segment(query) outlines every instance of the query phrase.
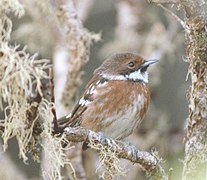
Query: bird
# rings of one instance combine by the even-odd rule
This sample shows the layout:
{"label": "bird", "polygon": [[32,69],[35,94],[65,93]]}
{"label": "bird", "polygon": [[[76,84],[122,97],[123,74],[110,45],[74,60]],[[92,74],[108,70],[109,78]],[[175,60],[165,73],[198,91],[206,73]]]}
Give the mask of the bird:
{"label": "bird", "polygon": [[128,137],[138,127],[147,111],[150,101],[150,96],[151,92],[148,83],[148,74],[147,70],[149,66],[159,61],[154,59],[150,60],[147,60],[137,54],[129,52],[122,52],[120,53],[116,53],[110,56],[94,71],[93,76],[87,85],[83,94],[72,110],[71,113],[64,117],[64,121],[63,122],[72,127],[80,126],[91,130],[95,132],[102,132],[106,137],[118,140]]}

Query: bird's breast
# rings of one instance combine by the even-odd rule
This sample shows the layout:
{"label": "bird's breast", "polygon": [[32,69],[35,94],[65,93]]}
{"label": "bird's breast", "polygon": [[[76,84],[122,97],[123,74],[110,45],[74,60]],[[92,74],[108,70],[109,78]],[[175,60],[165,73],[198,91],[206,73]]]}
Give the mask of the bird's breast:
{"label": "bird's breast", "polygon": [[146,84],[135,82],[120,81],[109,81],[103,86],[97,88],[93,97],[92,102],[88,106],[82,117],[82,125],[97,132],[97,131],[101,131],[105,133],[109,137],[117,139],[121,139],[131,134],[132,132],[138,125],[146,112],[149,102],[150,97],[150,93],[148,88]]}

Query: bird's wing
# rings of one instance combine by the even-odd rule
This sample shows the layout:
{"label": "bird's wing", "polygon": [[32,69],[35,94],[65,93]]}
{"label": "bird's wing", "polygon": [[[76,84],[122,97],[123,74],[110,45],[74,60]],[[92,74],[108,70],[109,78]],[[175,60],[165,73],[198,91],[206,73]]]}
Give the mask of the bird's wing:
{"label": "bird's wing", "polygon": [[81,116],[87,108],[87,107],[93,100],[94,92],[95,92],[97,87],[107,81],[105,78],[98,76],[100,77],[95,77],[91,79],[91,80],[86,87],[86,89],[82,96],[76,104],[71,113],[68,115],[58,120],[59,124],[62,125],[64,124],[65,125],[73,127],[75,126],[79,126],[81,123]]}

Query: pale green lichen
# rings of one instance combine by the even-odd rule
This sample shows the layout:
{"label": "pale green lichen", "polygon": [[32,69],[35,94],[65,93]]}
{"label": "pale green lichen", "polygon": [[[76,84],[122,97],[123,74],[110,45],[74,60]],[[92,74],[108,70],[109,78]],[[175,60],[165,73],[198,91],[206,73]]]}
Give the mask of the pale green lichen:
{"label": "pale green lichen", "polygon": [[41,136],[45,141],[46,142],[42,143],[43,150],[46,157],[48,166],[47,169],[43,169],[43,178],[46,179],[56,179],[60,180],[62,179],[61,172],[61,168],[62,168],[67,164],[71,165],[72,168],[72,166],[66,154],[64,152],[70,148],[63,148],[63,143],[68,143],[66,139],[64,134],[60,136],[53,136],[52,133],[53,125],[52,127],[53,115],[51,109],[53,108],[54,104],[51,103],[44,99],[41,103],[39,111],[41,119],[43,120],[43,133],[42,131]]}
{"label": "pale green lichen", "polygon": [[[19,147],[19,156],[26,162],[27,158],[26,154],[28,150],[27,147],[30,142],[33,138],[32,136],[35,119],[31,121],[30,127],[27,127],[28,122],[27,115],[27,111],[31,108],[32,104],[28,102],[28,97],[32,96],[34,92],[42,94],[41,87],[41,80],[49,78],[46,71],[50,66],[49,64],[49,60],[36,60],[36,55],[31,56],[26,52],[26,48],[20,49],[18,44],[13,46],[9,44],[12,27],[12,23],[10,19],[6,16],[6,13],[13,12],[17,15],[22,15],[23,11],[22,7],[18,1],[5,1],[0,2],[0,12],[2,15],[0,19],[0,109],[4,111],[4,119],[0,119],[0,126],[4,129],[2,134],[3,142],[3,149],[6,150],[8,141],[11,137],[16,137]],[[5,5],[3,8],[1,5]]]}
{"label": "pale green lichen", "polygon": [[98,153],[100,163],[97,169],[100,173],[100,178],[107,179],[113,179],[116,177],[122,176],[126,176],[127,170],[126,172],[126,168],[121,165],[121,162],[118,156],[116,149],[116,147],[118,151],[119,147],[113,144],[114,147],[113,148],[107,147],[103,145],[100,143],[96,143],[92,141],[89,143],[89,147],[96,150]]}
{"label": "pale green lichen", "polygon": [[[20,16],[24,14],[23,6],[16,0],[2,0],[0,3],[0,108],[4,113],[4,118],[0,120],[0,126],[2,131],[3,149],[6,150],[8,146],[9,139],[16,138],[19,148],[19,155],[26,164],[29,152],[33,156],[33,149],[36,150],[38,145],[42,145],[48,160],[49,167],[46,172],[43,172],[43,177],[51,179],[61,179],[61,168],[66,164],[70,164],[70,163],[66,156],[65,151],[66,149],[62,147],[62,143],[66,140],[64,136],[53,136],[53,116],[52,109],[54,104],[46,100],[42,88],[43,87],[42,80],[50,79],[47,71],[51,66],[50,61],[45,59],[39,60],[36,59],[37,55],[32,56],[26,52],[26,48],[21,49],[19,45],[10,45],[10,38],[12,30],[12,21],[7,17],[7,13],[13,12],[15,15]],[[46,139],[47,143],[42,144],[41,138]],[[36,95],[39,99],[35,99]]]}
{"label": "pale green lichen", "polygon": [[21,3],[17,0],[1,0],[0,3],[0,13],[4,13],[6,14],[12,12],[16,15],[14,16],[16,16],[20,17],[24,15],[24,11],[25,12],[23,7]]}

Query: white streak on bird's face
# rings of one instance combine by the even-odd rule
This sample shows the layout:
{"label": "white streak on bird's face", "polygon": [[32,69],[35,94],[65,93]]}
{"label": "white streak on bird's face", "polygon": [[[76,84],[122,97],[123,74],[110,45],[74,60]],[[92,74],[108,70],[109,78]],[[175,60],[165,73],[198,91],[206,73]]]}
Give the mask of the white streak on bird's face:
{"label": "white streak on bird's face", "polygon": [[128,80],[135,81],[139,81],[143,82],[148,83],[148,75],[147,71],[143,72],[142,73],[140,69],[138,70],[125,75],[118,75],[106,74],[102,74],[103,77],[109,80]]}
{"label": "white streak on bird's face", "polygon": [[120,75],[106,74],[101,74],[103,78],[104,78],[108,80],[127,80],[125,76],[124,75]]}

